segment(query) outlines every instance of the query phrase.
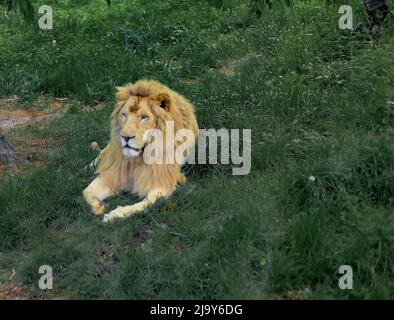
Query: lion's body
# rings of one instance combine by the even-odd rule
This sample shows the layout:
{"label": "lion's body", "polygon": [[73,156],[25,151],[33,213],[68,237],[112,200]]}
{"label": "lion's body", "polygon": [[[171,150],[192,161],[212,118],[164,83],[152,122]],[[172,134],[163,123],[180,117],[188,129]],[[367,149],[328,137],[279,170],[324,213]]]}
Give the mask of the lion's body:
{"label": "lion's body", "polygon": [[[141,157],[134,159],[124,159],[120,151],[112,145],[106,147],[103,153],[103,157],[97,168],[97,173],[105,180],[105,184],[116,193],[116,190],[126,190],[139,195],[139,197],[144,197],[152,190],[159,188],[169,189],[177,184],[177,182],[183,182],[185,181],[182,174],[179,169],[179,165],[175,164],[159,164],[147,165]],[[115,159],[120,156],[123,159]]]}
{"label": "lion's body", "polygon": [[[184,97],[156,81],[141,80],[135,83],[120,87],[116,95],[118,103],[112,115],[111,129],[111,139],[109,143],[101,153],[101,157],[97,170],[98,176],[84,191],[85,200],[91,206],[94,213],[99,214],[104,213],[104,207],[103,200],[121,190],[127,190],[137,194],[141,197],[147,197],[144,201],[128,207],[119,207],[105,217],[108,221],[118,217],[123,217],[142,210],[162,196],[168,196],[174,191],[177,184],[186,182],[179,163],[147,164],[143,157],[148,142],[143,138],[148,129],[159,129],[165,139],[167,133],[165,123],[172,121],[175,133],[182,129],[189,129],[194,133],[193,149],[198,135],[198,126],[192,104]],[[164,145],[164,157],[172,151],[167,148],[176,148],[179,142],[175,142],[172,146]],[[125,147],[121,141],[125,135],[127,139]],[[133,148],[128,143],[131,136]],[[134,156],[124,156],[130,154]]]}

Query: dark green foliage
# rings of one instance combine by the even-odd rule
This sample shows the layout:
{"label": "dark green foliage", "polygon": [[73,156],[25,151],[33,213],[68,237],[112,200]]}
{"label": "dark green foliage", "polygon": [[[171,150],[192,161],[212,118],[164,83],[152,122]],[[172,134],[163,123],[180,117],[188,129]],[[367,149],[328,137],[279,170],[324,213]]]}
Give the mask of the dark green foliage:
{"label": "dark green foliage", "polygon": [[34,9],[30,1],[28,0],[7,0],[3,1],[0,1],[0,5],[5,4],[7,8],[8,11],[14,11],[19,9],[27,21],[32,22],[34,18]]}

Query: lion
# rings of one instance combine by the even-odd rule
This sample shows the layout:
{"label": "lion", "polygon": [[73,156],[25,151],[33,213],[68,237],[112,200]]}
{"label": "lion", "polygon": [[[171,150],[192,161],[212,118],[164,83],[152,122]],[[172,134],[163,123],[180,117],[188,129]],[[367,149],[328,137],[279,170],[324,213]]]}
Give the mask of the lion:
{"label": "lion", "polygon": [[[198,125],[193,106],[189,100],[159,82],[152,80],[140,80],[133,84],[129,84],[117,88],[116,96],[117,104],[111,116],[111,134],[109,143],[100,153],[96,172],[97,176],[83,191],[84,199],[95,215],[104,215],[103,222],[109,222],[119,218],[125,218],[142,211],[162,197],[167,198],[173,193],[177,185],[186,183],[186,177],[181,171],[182,163],[177,162],[147,163],[144,159],[145,154],[154,140],[149,132],[157,129],[164,137],[169,134],[166,125],[169,121],[173,123],[174,133],[184,129],[191,130],[194,137],[183,156],[185,161],[194,150],[198,135]],[[106,214],[105,199],[123,190],[136,194],[143,200],[134,204],[117,208]],[[164,144],[164,157],[181,143],[176,140],[172,145]]]}

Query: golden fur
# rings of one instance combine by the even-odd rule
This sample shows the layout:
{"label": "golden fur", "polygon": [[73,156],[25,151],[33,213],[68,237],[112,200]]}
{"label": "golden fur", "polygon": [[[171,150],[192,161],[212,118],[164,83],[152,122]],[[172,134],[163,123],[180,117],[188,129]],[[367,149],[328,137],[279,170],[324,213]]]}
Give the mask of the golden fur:
{"label": "golden fur", "polygon": [[[164,137],[166,137],[166,121],[173,121],[175,135],[179,129],[192,129],[196,140],[198,135],[198,126],[192,105],[187,99],[159,82],[150,80],[141,80],[119,88],[116,94],[117,104],[111,116],[111,140],[101,153],[101,158],[97,170],[98,176],[84,191],[85,200],[91,207],[94,214],[103,214],[105,210],[103,200],[121,190],[127,190],[146,198],[142,201],[131,206],[119,207],[104,216],[104,221],[110,221],[116,218],[122,218],[143,210],[149,205],[155,202],[159,197],[168,196],[175,190],[177,183],[186,183],[186,178],[181,172],[180,164],[147,164],[142,157],[146,146],[150,141],[144,139],[146,131],[150,129],[159,129]],[[125,150],[133,153],[133,157],[124,156],[125,151],[121,142],[121,137],[132,137],[133,150]],[[169,152],[170,146],[165,145],[164,156]],[[171,147],[176,148],[179,142]]]}

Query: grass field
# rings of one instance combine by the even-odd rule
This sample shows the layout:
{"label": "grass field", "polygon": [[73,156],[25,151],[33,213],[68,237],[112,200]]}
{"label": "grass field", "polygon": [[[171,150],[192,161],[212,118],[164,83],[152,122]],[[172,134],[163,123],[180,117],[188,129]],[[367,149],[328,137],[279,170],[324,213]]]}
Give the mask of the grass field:
{"label": "grass field", "polygon": [[[359,1],[348,1],[353,7],[354,23],[365,26],[358,33],[338,28],[338,5],[328,5],[321,1],[296,1],[292,7],[277,5],[265,11],[260,20],[248,14],[248,1],[229,1],[225,8],[217,7],[218,1],[152,0],[114,0],[109,8],[105,1],[51,0],[33,2],[36,9],[42,4],[52,5],[54,13],[54,30],[45,31],[25,22],[19,14],[0,14],[0,99],[16,95],[19,99],[11,106],[6,102],[0,103],[0,110],[23,109],[45,110],[56,100],[61,112],[55,117],[8,130],[4,135],[22,155],[30,138],[46,142],[45,154],[19,173],[5,171],[0,182],[0,285],[20,288],[23,296],[40,298],[181,299],[347,299],[394,298],[394,18],[389,15],[377,46],[369,43],[366,13]],[[115,86],[143,78],[156,79],[185,95],[193,102],[201,128],[252,129],[252,170],[248,176],[231,176],[231,165],[196,165],[190,168],[187,184],[179,188],[169,201],[161,201],[142,214],[107,225],[91,214],[82,197],[82,190],[94,177],[92,172],[81,171],[97,154],[88,147],[93,140],[104,146],[109,137],[109,116],[114,106]],[[40,265],[52,265],[54,274],[54,291],[42,291],[38,287]],[[353,269],[353,290],[341,290],[338,286],[340,265],[350,265]],[[110,209],[137,199],[127,194],[121,194],[109,200]]]}

